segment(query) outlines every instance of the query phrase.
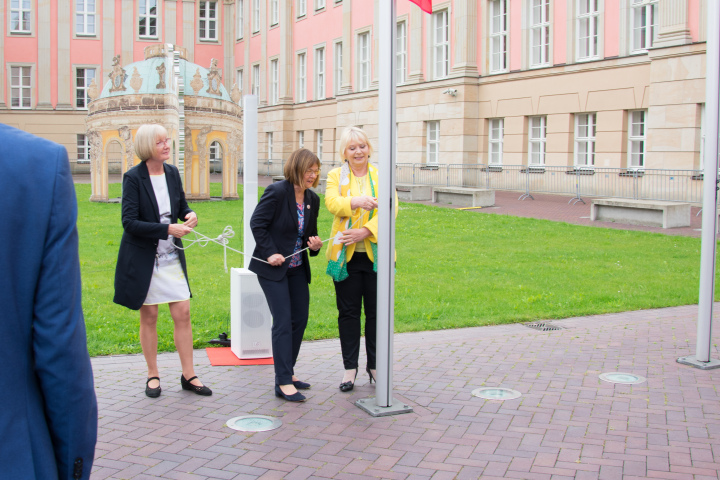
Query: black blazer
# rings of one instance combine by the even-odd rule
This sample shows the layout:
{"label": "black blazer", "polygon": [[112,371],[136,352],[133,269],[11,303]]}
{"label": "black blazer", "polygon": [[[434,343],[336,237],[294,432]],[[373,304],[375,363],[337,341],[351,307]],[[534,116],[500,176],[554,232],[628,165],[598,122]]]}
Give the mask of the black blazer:
{"label": "black blazer", "polygon": [[[115,276],[115,291],[114,302],[137,311],[142,305],[147,295],[155,262],[158,240],[168,238],[168,225],[160,223],[159,210],[147,166],[144,161],[125,172],[123,179],[122,212],[122,222],[124,230],[119,250]],[[186,201],[178,168],[168,164],[163,164],[171,206],[171,222],[176,224],[178,219],[184,220],[185,216],[192,211]],[[177,250],[181,264],[187,281],[187,271],[184,250]],[[174,238],[174,243],[182,248],[181,238]]]}
{"label": "black blazer", "polygon": [[[298,233],[298,221],[294,187],[289,181],[285,180],[271,184],[266,188],[251,218],[250,225],[256,244],[253,256],[265,260],[274,254],[279,253],[285,256],[293,253]],[[304,194],[305,225],[302,244],[302,248],[306,248],[309,236],[317,236],[317,218],[319,213],[320,201],[319,196],[309,189]],[[285,275],[290,263],[289,257],[281,266],[275,267],[252,258],[249,264],[249,270],[264,278],[274,281],[279,281]],[[302,253],[303,257],[302,265],[305,269],[309,284],[311,279],[311,272],[309,262],[308,252],[313,256],[318,255],[319,251],[306,250]]]}

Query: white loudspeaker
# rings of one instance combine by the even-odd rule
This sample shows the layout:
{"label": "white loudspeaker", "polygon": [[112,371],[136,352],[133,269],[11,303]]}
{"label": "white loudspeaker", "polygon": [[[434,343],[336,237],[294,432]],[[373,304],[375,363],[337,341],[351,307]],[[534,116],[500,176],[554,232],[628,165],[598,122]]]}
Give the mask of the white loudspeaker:
{"label": "white loudspeaker", "polygon": [[247,359],[272,357],[271,333],[272,317],[266,299],[257,279],[256,274],[244,268],[231,268],[231,350],[239,359]]}

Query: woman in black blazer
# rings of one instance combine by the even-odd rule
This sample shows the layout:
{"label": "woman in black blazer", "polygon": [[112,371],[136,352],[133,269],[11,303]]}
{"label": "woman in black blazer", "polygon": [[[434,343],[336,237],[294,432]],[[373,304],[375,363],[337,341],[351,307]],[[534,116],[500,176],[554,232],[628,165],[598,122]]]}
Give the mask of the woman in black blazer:
{"label": "woman in black blazer", "polygon": [[[141,162],[126,172],[123,177],[122,214],[123,233],[116,266],[114,302],[140,312],[140,341],[148,368],[145,394],[150,397],[158,397],[161,391],[157,357],[157,328],[158,305],[167,303],[174,323],[174,337],[182,368],[181,385],[183,389],[207,396],[212,394],[211,390],[203,385],[195,375],[193,364],[193,344],[189,302],[190,293],[184,252],[174,247],[182,247],[181,237],[191,232],[197,224],[197,216],[189,207],[186,201],[178,168],[163,162],[171,158],[170,139],[163,125],[141,125],[135,136],[135,151]],[[177,220],[184,220],[184,224],[178,224]]]}
{"label": "woman in black blazer", "polygon": [[256,244],[249,270],[257,274],[259,283],[265,295],[273,317],[272,334],[272,344],[275,373],[275,395],[286,400],[299,402],[307,400],[297,389],[310,389],[310,384],[300,381],[293,372],[308,319],[309,305],[309,286],[311,275],[307,246],[312,256],[317,255],[323,243],[317,235],[317,220],[320,203],[319,196],[308,188],[318,186],[320,165],[318,157],[305,148],[292,153],[284,167],[284,175],[286,180],[272,184],[266,188],[251,218],[250,225]]}

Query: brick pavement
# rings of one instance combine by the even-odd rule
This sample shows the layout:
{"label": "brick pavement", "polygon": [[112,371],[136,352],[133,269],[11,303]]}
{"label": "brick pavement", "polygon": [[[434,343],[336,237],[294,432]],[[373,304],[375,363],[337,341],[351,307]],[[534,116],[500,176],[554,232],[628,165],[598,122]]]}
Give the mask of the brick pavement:
{"label": "brick pavement", "polygon": [[[213,397],[200,397],[180,389],[177,354],[160,354],[163,394],[156,400],[143,396],[145,369],[142,355],[93,358],[101,422],[92,479],[351,479],[374,478],[403,479],[642,479],[718,479],[720,470],[720,370],[703,371],[675,363],[678,357],[694,354],[697,306],[686,306],[552,321],[562,330],[541,332],[519,324],[395,335],[394,398],[412,405],[414,413],[373,419],[352,404],[355,400],[375,395],[366,374],[360,374],[354,392],[340,393],[341,362],[338,340],[305,342],[296,371],[314,385],[305,404],[290,404],[273,396],[273,366],[211,367],[203,349],[195,352],[196,371],[214,391]],[[230,418],[248,414],[269,415],[283,420],[278,430],[255,433],[237,432],[224,425]],[[470,395],[473,389],[483,386],[513,388],[523,395],[514,401],[484,400]],[[614,385],[599,380],[599,374],[615,370],[645,376],[648,382],[637,385]]]}

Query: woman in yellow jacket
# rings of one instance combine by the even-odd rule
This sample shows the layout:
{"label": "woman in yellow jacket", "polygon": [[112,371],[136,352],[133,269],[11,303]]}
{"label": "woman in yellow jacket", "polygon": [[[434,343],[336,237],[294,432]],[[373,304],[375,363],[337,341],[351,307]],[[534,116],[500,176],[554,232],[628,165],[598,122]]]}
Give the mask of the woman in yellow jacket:
{"label": "woman in yellow jacket", "polygon": [[366,370],[372,383],[375,379],[376,351],[377,270],[376,266],[378,233],[377,200],[378,188],[378,169],[369,163],[372,148],[366,133],[358,127],[349,127],[341,134],[339,152],[344,162],[342,166],[329,172],[326,187],[325,202],[328,209],[334,216],[331,236],[326,253],[329,262],[327,272],[333,278],[335,287],[340,341],[345,372],[339,388],[342,392],[352,391],[357,376],[361,331],[361,310],[364,305],[365,313],[365,337],[367,360]]}

